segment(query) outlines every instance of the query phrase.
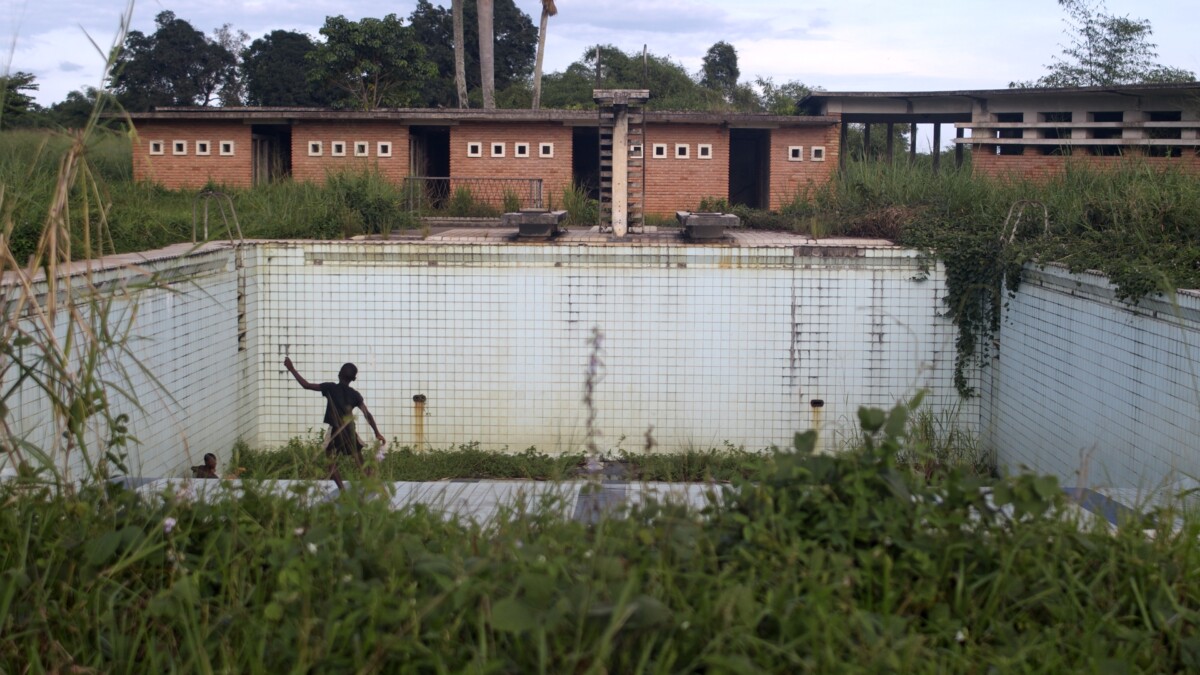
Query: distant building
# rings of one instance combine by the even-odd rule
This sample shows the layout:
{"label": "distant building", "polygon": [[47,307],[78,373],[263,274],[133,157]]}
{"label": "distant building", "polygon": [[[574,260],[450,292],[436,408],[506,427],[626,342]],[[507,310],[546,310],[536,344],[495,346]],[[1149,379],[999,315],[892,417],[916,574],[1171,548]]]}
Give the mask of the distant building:
{"label": "distant building", "polygon": [[[1044,176],[1059,172],[1071,161],[1097,166],[1110,165],[1122,157],[1136,157],[1158,166],[1200,171],[1200,83],[1047,89],[1043,88],[925,92],[817,92],[799,102],[803,112],[838,118],[845,124],[863,124],[887,135],[887,128],[905,124],[913,132],[916,124],[934,124],[934,147],[941,147],[940,124],[953,124],[956,131],[954,145],[960,161],[964,149],[971,149],[972,170],[978,175]],[[892,151],[915,153],[916,133],[911,133],[911,147]],[[844,145],[846,139],[844,126],[839,145]],[[839,157],[849,156],[843,147]]]}
{"label": "distant building", "polygon": [[[283,179],[321,183],[331,174],[351,169],[372,169],[399,184],[408,181],[424,196],[443,203],[464,188],[497,207],[504,191],[521,191],[523,206],[560,206],[563,191],[578,186],[600,201],[603,222],[638,226],[646,214],[665,216],[681,210],[696,210],[706,197],[757,208],[777,209],[827,182],[852,154],[846,149],[848,124],[862,124],[868,140],[873,130],[889,140],[883,159],[917,153],[917,125],[932,125],[934,147],[942,147],[941,126],[953,124],[955,154],[960,163],[969,149],[974,172],[988,176],[1044,176],[1060,172],[1070,160],[1100,167],[1133,156],[1157,166],[1200,170],[1200,83],[1060,89],[1015,89],[926,92],[817,92],[798,102],[799,116],[723,113],[645,112],[648,90],[596,90],[597,110],[384,109],[363,112],[307,108],[165,108],[131,115],[136,131],[133,162],[135,179],[178,189],[197,189],[209,183],[244,188]],[[908,127],[910,147],[891,147],[896,125]],[[504,183],[490,192],[479,186]]]}
{"label": "distant building", "polygon": [[[649,92],[598,92],[599,111],[440,109],[399,109],[362,112],[304,108],[165,108],[131,115],[136,131],[133,162],[135,180],[157,183],[172,189],[196,189],[210,183],[243,188],[285,178],[322,183],[329,173],[370,167],[398,184],[411,177],[445,179],[437,188],[452,193],[456,184],[470,184],[469,179],[539,179],[547,204],[560,204],[563,190],[577,184],[604,202],[612,199],[614,174],[625,179],[616,189],[628,191],[628,209],[634,223],[644,214],[670,215],[679,210],[696,210],[702,198],[717,198],[752,207],[776,209],[813,187],[826,183],[837,168],[837,117],[706,113],[644,112],[641,106]],[[614,119],[623,119],[621,147],[614,149]]]}

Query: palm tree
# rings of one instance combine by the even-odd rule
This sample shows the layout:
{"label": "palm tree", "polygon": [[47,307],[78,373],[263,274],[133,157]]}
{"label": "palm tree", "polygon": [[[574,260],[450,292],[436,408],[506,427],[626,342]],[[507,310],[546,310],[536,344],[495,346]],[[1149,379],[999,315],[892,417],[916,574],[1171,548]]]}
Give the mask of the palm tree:
{"label": "palm tree", "polygon": [[488,109],[495,109],[494,48],[494,9],[493,0],[478,0],[477,6],[478,16],[478,35],[481,82],[483,98],[483,108]]}
{"label": "palm tree", "polygon": [[549,17],[556,15],[557,11],[554,0],[542,0],[542,9],[538,39],[538,46],[535,63],[534,86],[532,104],[532,109],[539,109],[540,103],[541,85],[545,44],[545,39]]}
{"label": "palm tree", "polygon": [[466,82],[463,7],[464,0],[452,0],[452,12],[454,36],[455,60],[455,76],[459,108],[468,108],[468,96]]}

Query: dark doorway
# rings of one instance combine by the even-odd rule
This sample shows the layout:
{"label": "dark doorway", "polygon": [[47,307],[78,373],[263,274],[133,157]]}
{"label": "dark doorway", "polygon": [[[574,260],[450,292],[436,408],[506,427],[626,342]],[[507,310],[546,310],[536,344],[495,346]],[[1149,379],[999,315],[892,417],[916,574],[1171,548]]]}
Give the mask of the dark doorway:
{"label": "dark doorway", "polygon": [[252,184],[256,186],[276,182],[291,176],[292,167],[291,154],[291,127],[287,125],[251,125],[252,159],[251,167],[252,177]]}
{"label": "dark doorway", "polygon": [[589,199],[598,200],[600,195],[600,173],[599,132],[598,128],[590,127],[578,127],[573,130],[572,158],[572,176],[573,182],[576,187],[585,191]]}
{"label": "dark doorway", "polygon": [[409,188],[420,192],[432,208],[441,208],[449,198],[449,179],[451,175],[450,148],[450,134],[449,127],[441,126],[411,126],[410,131],[410,176],[422,179],[422,185],[414,185]]}
{"label": "dark doorway", "polygon": [[742,205],[757,209],[765,209],[769,207],[770,164],[770,131],[765,129],[730,129],[729,177],[729,201],[731,205]]}

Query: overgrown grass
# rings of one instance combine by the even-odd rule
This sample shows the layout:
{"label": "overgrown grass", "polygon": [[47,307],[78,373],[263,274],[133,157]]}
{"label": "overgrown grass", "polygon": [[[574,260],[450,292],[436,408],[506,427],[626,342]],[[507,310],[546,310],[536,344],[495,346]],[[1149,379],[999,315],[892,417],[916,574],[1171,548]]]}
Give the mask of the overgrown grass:
{"label": "overgrown grass", "polygon": [[[483,451],[477,443],[468,443],[449,448],[420,450],[404,447],[386,452],[382,461],[372,463],[376,478],[387,481],[423,481],[453,479],[490,479],[561,480],[575,478],[585,458],[583,453],[545,454],[532,447],[517,453]],[[729,447],[723,449],[689,450],[678,452],[613,452],[604,458],[614,465],[615,476],[634,481],[729,481],[754,475],[771,461],[771,454]],[[254,479],[327,479],[328,463],[321,448],[320,439],[297,437],[281,448],[257,450],[238,445],[231,454],[225,474]],[[339,459],[339,469],[344,477],[361,478],[361,473],[352,459]]]}
{"label": "overgrown grass", "polygon": [[563,519],[545,504],[525,504],[484,525],[448,519],[415,504],[393,512],[375,484],[343,493],[335,502],[309,506],[255,489],[200,503],[175,490],[144,500],[117,487],[90,488],[73,498],[15,480],[0,487],[0,656],[0,671],[290,671],[587,673],[764,672],[973,672],[981,668],[1027,672],[1182,672],[1200,668],[1200,522],[1188,517],[1148,538],[1141,528],[1175,520],[1170,512],[1111,531],[1065,519],[1062,497],[1053,479],[1024,475],[992,481],[990,499],[975,474],[952,469],[933,482],[897,468],[897,454],[913,448],[902,410],[862,412],[863,449],[838,455],[813,455],[814,436],[798,434],[794,448],[774,455],[769,469],[737,484],[703,514],[658,503],[590,525]]}
{"label": "overgrown grass", "polygon": [[[377,173],[365,171],[330,174],[324,186],[286,181],[249,189],[235,189],[215,184],[207,187],[229,195],[244,235],[248,238],[339,238],[414,228],[419,224],[405,208],[401,186],[393,184]],[[141,251],[192,240],[194,223],[202,220],[202,203],[197,203],[198,190],[170,191],[153,185],[133,183],[129,139],[124,133],[98,130],[86,142],[85,156],[94,173],[101,199],[89,202],[88,213],[95,221],[103,208],[108,222],[102,232],[94,233],[93,250],[99,253]],[[69,137],[42,131],[7,131],[0,134],[0,184],[13,199],[5,204],[16,224],[10,246],[21,261],[35,248],[47,207],[56,186],[60,159]],[[216,203],[209,203],[209,235],[216,240],[228,237]],[[77,208],[70,215],[74,225],[85,215]],[[73,227],[72,235],[78,240],[78,227]]]}
{"label": "overgrown grass", "polygon": [[[481,450],[478,443],[469,443],[450,448],[415,451],[407,447],[388,451],[381,462],[371,462],[377,478],[387,481],[429,481],[449,479],[505,479],[556,480],[568,478],[582,461],[582,454],[548,455],[531,448],[517,453],[501,453]],[[322,449],[320,437],[302,438],[296,437],[280,449],[255,450],[244,446],[235,447],[230,459],[228,472],[245,478],[266,479],[327,479],[329,464]],[[341,458],[338,468],[347,479],[361,478],[361,472],[352,458]]]}

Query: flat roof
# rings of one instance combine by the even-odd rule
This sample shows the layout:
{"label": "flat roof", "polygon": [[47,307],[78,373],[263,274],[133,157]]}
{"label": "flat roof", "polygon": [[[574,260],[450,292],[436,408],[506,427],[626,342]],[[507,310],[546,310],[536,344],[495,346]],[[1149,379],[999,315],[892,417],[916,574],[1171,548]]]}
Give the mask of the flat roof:
{"label": "flat roof", "polygon": [[1015,87],[999,89],[959,90],[893,92],[841,92],[815,91],[801,99],[800,104],[810,100],[820,100],[832,98],[896,98],[907,99],[956,97],[979,98],[989,98],[1010,96],[1098,94],[1130,95],[1200,93],[1200,82],[1147,84],[1106,86],[1053,88],[1039,87]]}
{"label": "flat roof", "polygon": [[[521,109],[378,109],[367,111],[303,107],[159,107],[150,112],[128,113],[135,122],[145,120],[236,120],[267,123],[288,123],[301,120],[359,121],[374,120],[430,125],[454,125],[465,122],[554,123],[574,126],[596,125],[599,113],[595,110]],[[672,124],[723,125],[745,127],[823,126],[839,123],[836,116],[805,115],[795,116],[743,113],[647,111],[644,116],[647,123]]]}

